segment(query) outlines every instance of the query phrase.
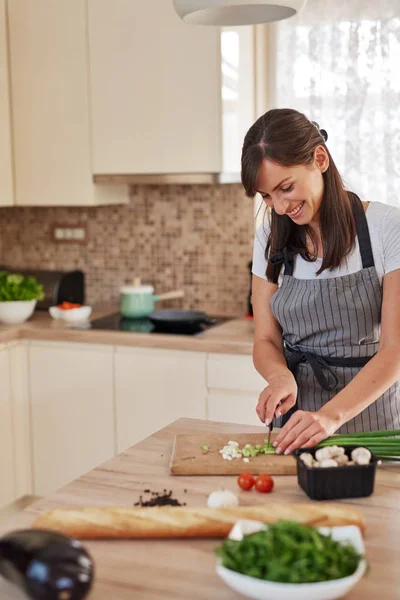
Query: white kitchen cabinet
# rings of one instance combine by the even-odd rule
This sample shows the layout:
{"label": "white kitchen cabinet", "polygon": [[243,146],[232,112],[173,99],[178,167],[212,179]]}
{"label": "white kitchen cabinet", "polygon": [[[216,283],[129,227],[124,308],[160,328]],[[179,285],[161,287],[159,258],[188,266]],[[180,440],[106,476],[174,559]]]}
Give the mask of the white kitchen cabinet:
{"label": "white kitchen cabinet", "polygon": [[108,346],[71,343],[32,342],[29,349],[30,361],[31,408],[33,454],[33,467],[34,493],[41,495],[53,491],[115,455],[113,384],[113,346]]}
{"label": "white kitchen cabinet", "polygon": [[8,56],[7,29],[6,0],[0,0],[0,183],[0,206],[10,206],[14,204],[13,185],[12,158],[11,124],[10,103],[9,74]]}
{"label": "white kitchen cabinet", "polygon": [[13,458],[15,486],[15,499],[25,496],[33,494],[31,436],[31,416],[29,382],[28,355],[28,342],[24,340],[19,340],[8,343],[9,361],[11,384],[12,426],[14,446],[13,451]]}
{"label": "white kitchen cabinet", "polygon": [[238,392],[227,390],[211,389],[208,393],[208,416],[209,420],[227,422],[250,425],[262,425],[255,411],[259,393],[255,392],[250,393]]}
{"label": "white kitchen cabinet", "polygon": [[16,205],[41,205],[60,206],[87,205],[121,203],[127,201],[128,189],[123,186],[93,185],[92,164],[89,71],[86,0],[8,0],[8,13],[12,106],[12,125],[14,138],[15,188]]}
{"label": "white kitchen cabinet", "polygon": [[224,421],[242,424],[261,425],[255,411],[259,395],[268,383],[254,369],[252,357],[247,355],[209,354],[207,362],[207,378],[208,394],[207,398],[208,416],[210,420]]}
{"label": "white kitchen cabinet", "polygon": [[8,348],[4,345],[0,345],[0,475],[1,479],[0,488],[0,506],[12,502],[15,498],[15,480],[14,463],[13,440],[13,428],[11,398],[10,363]]}
{"label": "white kitchen cabinet", "polygon": [[253,364],[253,360],[251,355],[236,355],[212,353],[208,355],[207,366],[207,380],[209,388],[223,389],[236,391],[251,392],[256,392],[260,393],[267,386],[266,382],[256,370]]}
{"label": "white kitchen cabinet", "polygon": [[116,425],[118,451],[122,451],[175,420],[181,417],[205,419],[206,415],[206,353],[196,352],[140,348],[117,347],[115,355],[116,411]]}
{"label": "white kitchen cabinet", "polygon": [[147,0],[143,2],[132,0],[88,0],[91,93],[93,128],[93,169],[95,174],[141,174],[208,173],[221,171],[221,64],[219,28],[187,26],[175,13],[172,0]]}

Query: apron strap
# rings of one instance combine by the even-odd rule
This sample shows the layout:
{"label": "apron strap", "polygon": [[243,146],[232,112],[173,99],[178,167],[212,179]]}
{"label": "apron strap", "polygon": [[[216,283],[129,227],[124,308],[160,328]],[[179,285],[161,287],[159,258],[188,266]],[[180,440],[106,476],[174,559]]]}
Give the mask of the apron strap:
{"label": "apron strap", "polygon": [[294,268],[294,260],[296,253],[293,249],[286,247],[276,253],[271,255],[269,259],[273,264],[284,264],[285,268],[284,275],[292,276]]}
{"label": "apron strap", "polygon": [[358,239],[363,268],[367,268],[375,266],[371,243],[367,219],[361,200],[357,195],[352,193],[351,195],[352,201],[352,207]]}

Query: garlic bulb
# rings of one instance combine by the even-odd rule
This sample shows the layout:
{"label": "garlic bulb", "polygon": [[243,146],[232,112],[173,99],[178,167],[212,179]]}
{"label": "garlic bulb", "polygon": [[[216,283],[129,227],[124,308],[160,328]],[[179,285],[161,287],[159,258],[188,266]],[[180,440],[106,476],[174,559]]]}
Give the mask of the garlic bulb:
{"label": "garlic bulb", "polygon": [[371,459],[371,453],[368,449],[360,447],[353,450],[351,454],[351,457],[354,462],[359,465],[366,465],[370,463]]}
{"label": "garlic bulb", "polygon": [[217,490],[209,494],[207,504],[209,508],[220,508],[232,506],[236,506],[239,504],[237,496],[232,492],[228,490]]}

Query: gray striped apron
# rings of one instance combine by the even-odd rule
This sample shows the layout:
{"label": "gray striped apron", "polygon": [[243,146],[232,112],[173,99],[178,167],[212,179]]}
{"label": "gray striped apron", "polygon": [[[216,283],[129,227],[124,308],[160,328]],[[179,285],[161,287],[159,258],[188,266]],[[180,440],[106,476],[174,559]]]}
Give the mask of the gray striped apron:
{"label": "gray striped apron", "polygon": [[[379,346],[382,298],[382,289],[375,267],[367,221],[361,201],[354,195],[352,203],[363,268],[358,272],[340,277],[324,279],[297,279],[293,277],[295,254],[286,249],[269,257],[274,263],[284,263],[284,274],[282,284],[270,301],[271,310],[282,328],[287,363],[298,384],[297,405],[275,425],[280,426],[286,422],[295,409],[317,411],[347,385],[377,351]],[[338,432],[345,433],[392,429],[400,429],[400,382],[398,381],[364,411],[341,427]]]}

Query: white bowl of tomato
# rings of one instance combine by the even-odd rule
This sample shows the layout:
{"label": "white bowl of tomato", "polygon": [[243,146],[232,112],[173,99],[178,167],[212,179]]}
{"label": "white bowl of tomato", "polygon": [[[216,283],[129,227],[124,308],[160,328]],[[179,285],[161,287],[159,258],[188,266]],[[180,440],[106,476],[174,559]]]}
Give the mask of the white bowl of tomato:
{"label": "white bowl of tomato", "polygon": [[49,307],[49,312],[52,318],[57,319],[63,320],[67,322],[73,322],[86,321],[90,316],[92,312],[92,307],[88,306],[84,306],[80,304],[76,303],[68,302],[64,301],[64,302],[56,306]]}

